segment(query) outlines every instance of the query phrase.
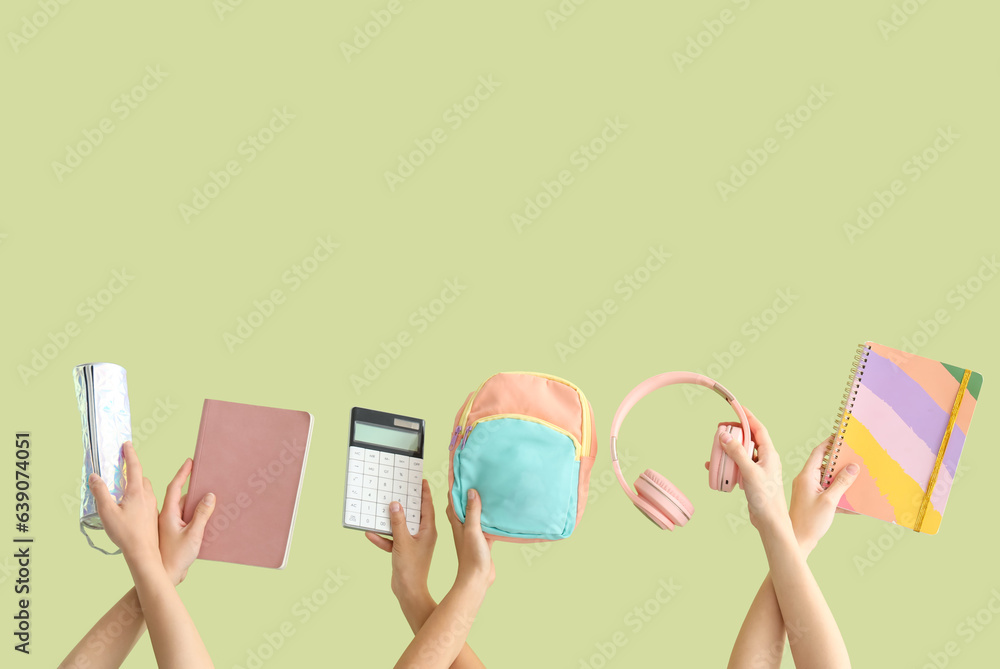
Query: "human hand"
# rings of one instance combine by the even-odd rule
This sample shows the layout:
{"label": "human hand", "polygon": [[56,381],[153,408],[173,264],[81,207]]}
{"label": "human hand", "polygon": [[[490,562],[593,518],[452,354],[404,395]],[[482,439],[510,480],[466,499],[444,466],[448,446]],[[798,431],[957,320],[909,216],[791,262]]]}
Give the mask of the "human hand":
{"label": "human hand", "polygon": [[422,485],[421,514],[420,525],[416,534],[411,535],[406,525],[405,511],[399,501],[390,502],[389,509],[393,538],[389,539],[374,532],[366,532],[365,536],[376,546],[392,555],[392,568],[391,587],[394,594],[402,605],[420,598],[430,597],[427,585],[429,571],[437,536],[434,510],[428,481],[423,478]]}
{"label": "human hand", "polygon": [[462,581],[489,587],[495,579],[495,567],[491,557],[492,539],[487,539],[483,533],[480,525],[481,511],[481,498],[476,490],[470,489],[468,493],[464,524],[458,518],[454,510],[450,494],[447,510],[448,517],[451,522],[459,565],[456,583]]}
{"label": "human hand", "polygon": [[789,515],[799,544],[807,555],[814,549],[820,539],[830,528],[835,512],[841,512],[837,505],[843,495],[856,479],[859,472],[859,466],[852,463],[842,470],[828,488],[824,490],[821,485],[821,470],[823,458],[832,442],[832,436],[813,450],[802,469],[793,481],[791,501]]}
{"label": "human hand", "polygon": [[780,460],[765,426],[744,406],[751,432],[752,439],[756,445],[756,461],[748,455],[742,441],[733,439],[728,433],[723,433],[719,438],[725,452],[738,466],[741,478],[741,487],[745,492],[748,501],[749,515],[752,524],[762,535],[787,524],[789,519],[782,480]]}
{"label": "human hand", "polygon": [[184,580],[188,569],[198,555],[207,523],[214,510],[215,496],[211,493],[206,494],[197,507],[190,522],[185,523],[182,518],[186,497],[181,491],[192,470],[192,460],[188,458],[168,485],[165,494],[163,507],[159,515],[158,522],[159,549],[163,566],[175,586]]}
{"label": "human hand", "polygon": [[88,480],[98,512],[108,537],[121,549],[124,556],[130,563],[155,559],[159,563],[157,524],[157,507],[150,480],[144,478],[139,460],[130,440],[121,446],[125,462],[125,489],[121,502],[117,504],[103,480],[96,474],[92,473]]}

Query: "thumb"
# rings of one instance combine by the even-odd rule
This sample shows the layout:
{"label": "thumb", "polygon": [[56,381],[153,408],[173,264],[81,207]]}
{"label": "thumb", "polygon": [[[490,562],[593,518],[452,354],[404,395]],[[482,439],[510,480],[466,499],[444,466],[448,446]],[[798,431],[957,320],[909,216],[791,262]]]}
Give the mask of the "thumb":
{"label": "thumb", "polygon": [[410,537],[409,529],[406,526],[406,520],[404,511],[402,505],[399,501],[394,500],[389,503],[390,525],[392,530],[393,538],[396,539],[403,536]]}
{"label": "thumb", "polygon": [[92,473],[88,480],[89,486],[94,498],[98,513],[102,521],[107,519],[109,513],[114,513],[113,509],[117,507],[117,504],[112,496],[105,482],[96,473]]}
{"label": "thumb", "polygon": [[720,442],[724,451],[736,464],[742,470],[748,470],[753,467],[754,463],[746,451],[741,441],[735,439],[728,433],[723,432],[720,436]]}
{"label": "thumb", "polygon": [[188,532],[200,538],[203,534],[208,521],[214,512],[216,498],[213,493],[207,493],[196,508],[190,522],[186,528]]}
{"label": "thumb", "polygon": [[824,495],[829,497],[835,505],[840,500],[843,494],[847,491],[857,478],[861,468],[855,463],[850,463],[840,472],[824,493]]}
{"label": "thumb", "polygon": [[467,502],[465,517],[465,525],[468,526],[470,525],[477,529],[481,529],[480,525],[481,511],[481,500],[478,492],[474,489],[468,489]]}

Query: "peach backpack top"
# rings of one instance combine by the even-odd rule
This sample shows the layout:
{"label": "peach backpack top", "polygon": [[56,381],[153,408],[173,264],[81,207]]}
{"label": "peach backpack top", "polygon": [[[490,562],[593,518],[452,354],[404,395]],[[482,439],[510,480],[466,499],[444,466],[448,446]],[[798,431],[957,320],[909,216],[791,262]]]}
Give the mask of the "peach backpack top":
{"label": "peach backpack top", "polygon": [[555,540],[569,537],[583,515],[597,447],[592,408],[581,390],[566,380],[546,374],[517,372],[494,374],[469,395],[456,416],[450,445],[449,474],[450,493],[456,514],[464,522],[467,491],[473,487],[479,492],[482,502],[481,524],[485,533],[501,541],[526,542]]}

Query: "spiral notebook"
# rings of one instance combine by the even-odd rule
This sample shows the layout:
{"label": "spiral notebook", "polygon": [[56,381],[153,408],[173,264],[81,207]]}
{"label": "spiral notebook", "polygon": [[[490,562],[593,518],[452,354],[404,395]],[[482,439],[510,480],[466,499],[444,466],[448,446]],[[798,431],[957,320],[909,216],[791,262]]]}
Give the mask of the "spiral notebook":
{"label": "spiral notebook", "polygon": [[287,562],[313,425],[313,416],[306,412],[205,399],[203,406],[190,483],[183,513],[184,522],[190,521],[199,502],[209,491],[216,495],[215,509],[206,527],[198,558],[203,559],[280,569],[284,568]]}
{"label": "spiral notebook", "polygon": [[833,441],[823,461],[821,484],[826,488],[844,466],[852,462],[860,465],[861,471],[856,481],[838,503],[841,509],[885,520],[927,534],[938,532],[983,382],[982,375],[967,369],[884,346],[869,341],[858,347]]}

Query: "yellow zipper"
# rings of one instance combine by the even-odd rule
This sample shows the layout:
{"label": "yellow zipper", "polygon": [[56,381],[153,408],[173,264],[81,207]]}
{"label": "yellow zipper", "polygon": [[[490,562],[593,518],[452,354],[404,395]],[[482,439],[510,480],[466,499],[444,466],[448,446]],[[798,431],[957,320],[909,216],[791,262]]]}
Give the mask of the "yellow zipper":
{"label": "yellow zipper", "polygon": [[[570,387],[579,395],[582,413],[581,441],[577,442],[574,437],[573,442],[578,445],[578,456],[589,456],[591,443],[590,432],[591,428],[590,421],[590,407],[584,394],[579,387],[565,379],[552,375],[534,372],[505,372],[509,374],[524,374],[548,379],[561,383]],[[483,382],[472,395],[467,403],[459,422],[459,431],[457,444],[461,442],[463,434],[466,430],[466,422],[471,411],[472,405],[476,397],[488,381],[498,374],[494,374]],[[543,423],[565,433],[572,438],[567,431],[538,419]]]}
{"label": "yellow zipper", "polygon": [[497,414],[484,417],[474,422],[470,427],[470,435],[472,428],[481,423],[499,419],[510,418],[532,422],[539,424],[559,432],[569,438],[574,445],[575,455],[576,460],[580,459],[582,450],[580,442],[570,433],[566,430],[542,419],[521,414],[506,413],[508,414]]}
{"label": "yellow zipper", "polygon": [[513,372],[515,373],[528,374],[552,380],[564,384],[576,391],[580,398],[582,414],[582,426],[581,431],[583,456],[589,456],[591,443],[590,432],[591,428],[590,423],[590,406],[582,390],[577,386],[568,380],[552,375],[542,373],[530,372]]}

